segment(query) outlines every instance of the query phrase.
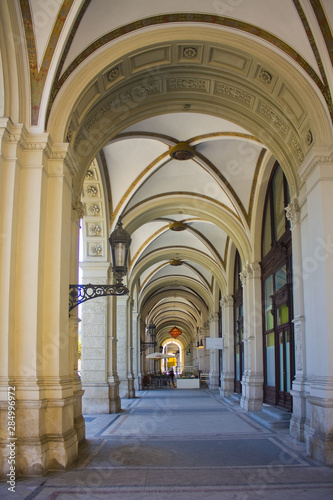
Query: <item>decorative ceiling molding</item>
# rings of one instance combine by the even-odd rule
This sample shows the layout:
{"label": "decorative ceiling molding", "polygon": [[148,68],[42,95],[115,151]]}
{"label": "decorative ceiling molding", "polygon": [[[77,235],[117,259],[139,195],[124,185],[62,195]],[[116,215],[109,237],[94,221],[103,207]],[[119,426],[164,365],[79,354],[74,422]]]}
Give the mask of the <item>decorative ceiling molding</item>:
{"label": "decorative ceiling molding", "polygon": [[314,12],[316,16],[318,24],[321,30],[331,61],[333,66],[333,39],[331,30],[323,8],[320,1],[316,0],[310,0],[311,5]]}
{"label": "decorative ceiling molding", "polygon": [[61,33],[65,22],[74,0],[64,0],[61,6],[51,34],[49,40],[40,69],[38,67],[37,54],[33,23],[29,0],[20,0],[20,5],[25,33],[30,72],[31,96],[31,125],[38,125],[40,106],[45,83],[52,59]]}
{"label": "decorative ceiling molding", "polygon": [[[47,122],[54,100],[63,84],[82,62],[103,46],[120,37],[149,26],[166,25],[170,23],[199,23],[211,25],[228,27],[254,36],[271,44],[283,52],[295,61],[298,65],[302,67],[316,84],[322,93],[331,111],[332,111],[332,105],[328,89],[327,84],[323,83],[315,71],[305,59],[301,57],[299,53],[281,39],[269,32],[257,26],[235,19],[208,14],[173,13],[141,19],[120,27],[105,34],[91,44],[75,58],[61,76],[62,69],[77,28],[80,21],[78,17],[76,24],[72,30],[72,36],[68,41],[61,60],[52,89],[47,111],[46,122]],[[81,8],[86,10],[88,2]],[[297,9],[298,0],[294,0]],[[83,14],[80,13],[81,20]]]}
{"label": "decorative ceiling molding", "polygon": [[[299,1],[300,0],[293,0],[295,6],[302,22],[313,52],[319,68],[324,85],[321,91],[324,97],[330,112],[331,118],[333,121],[333,107],[332,98],[329,87],[323,63],[312,32],[303,9]],[[328,26],[326,18],[320,4],[320,0],[315,2],[310,0],[313,9],[317,18],[320,29],[326,31]],[[329,47],[327,44],[332,43],[332,36],[329,37],[326,32],[325,40],[328,49]],[[333,55],[332,51],[328,51],[332,62]]]}

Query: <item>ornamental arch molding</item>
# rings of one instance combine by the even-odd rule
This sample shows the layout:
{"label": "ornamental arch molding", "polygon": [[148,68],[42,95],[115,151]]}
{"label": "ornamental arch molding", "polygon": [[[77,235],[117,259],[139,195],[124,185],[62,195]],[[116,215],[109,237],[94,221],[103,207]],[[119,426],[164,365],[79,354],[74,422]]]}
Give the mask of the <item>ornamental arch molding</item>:
{"label": "ornamental arch molding", "polygon": [[251,259],[251,254],[250,237],[249,233],[235,216],[215,203],[215,199],[208,200],[198,196],[194,193],[190,195],[186,196],[175,193],[170,195],[156,198],[143,203],[123,216],[122,220],[124,225],[129,232],[131,234],[142,225],[156,218],[166,216],[170,213],[181,210],[192,215],[200,217],[209,222],[213,223],[227,233],[236,245],[242,258],[245,262]]}
{"label": "ornamental arch molding", "polygon": [[[195,28],[183,25],[181,35],[179,28],[160,26],[158,30],[144,28],[140,34],[133,33],[123,40],[113,41],[89,57],[70,75],[58,94],[51,108],[48,125],[53,140],[57,142],[69,141],[79,163],[82,167],[78,177],[83,176],[89,164],[103,146],[128,126],[143,118],[165,113],[188,110],[210,114],[228,119],[247,129],[269,148],[283,167],[293,196],[298,192],[298,182],[297,170],[313,145],[324,146],[330,144],[331,124],[323,96],[318,87],[309,74],[289,56],[268,43],[229,28],[200,26],[200,22]],[[203,48],[201,60],[187,64],[178,55],[177,48],[194,39]],[[221,61],[225,53],[233,63],[225,65]],[[154,65],[149,59],[148,53],[154,58]],[[147,60],[139,66],[138,60]]]}
{"label": "ornamental arch molding", "polygon": [[[171,259],[173,255],[178,253],[182,256],[182,260],[189,260],[202,265],[204,267],[210,271],[219,284],[222,291],[226,286],[225,278],[216,262],[201,252],[185,247],[169,247],[171,248],[159,249],[148,254],[138,262],[129,279],[129,284],[130,294],[133,287],[136,283],[140,275],[147,269],[159,261]],[[173,279],[181,283],[183,279],[183,275]]]}
{"label": "ornamental arch molding", "polygon": [[[163,299],[170,299],[170,290],[166,290],[158,293],[150,292],[151,293],[143,304],[141,312],[143,318],[148,315],[149,311],[154,309]],[[189,291],[183,290],[177,290],[171,292],[193,304],[197,310],[200,310],[204,316],[204,314],[208,315],[207,306],[202,299],[197,296]],[[146,289],[144,293],[146,293]]]}
{"label": "ornamental arch molding", "polygon": [[[149,284],[142,293],[138,301],[138,310],[142,310],[140,309],[147,304],[150,297],[153,297],[156,292],[161,293],[165,292],[169,297],[171,292],[179,293],[181,292],[186,293],[190,293],[189,290],[193,291],[203,302],[202,306],[205,304],[209,311],[213,311],[213,299],[211,293],[200,283],[191,279],[186,277],[182,277],[181,282],[181,288],[175,286],[175,281],[173,277],[163,277],[156,282]],[[203,313],[207,313],[203,307]]]}

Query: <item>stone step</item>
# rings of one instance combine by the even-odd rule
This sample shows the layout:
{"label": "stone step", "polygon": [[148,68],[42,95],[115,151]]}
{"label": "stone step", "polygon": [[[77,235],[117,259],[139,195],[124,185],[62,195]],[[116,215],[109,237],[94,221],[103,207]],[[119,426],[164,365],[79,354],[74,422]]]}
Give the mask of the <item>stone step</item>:
{"label": "stone step", "polygon": [[227,397],[224,397],[224,401],[230,405],[239,405],[240,403],[241,395],[236,393],[234,393]]}
{"label": "stone step", "polygon": [[262,410],[249,413],[250,418],[255,421],[259,423],[265,427],[269,429],[279,429],[288,428],[290,421],[291,417],[291,413],[285,411],[273,406],[265,405]]}

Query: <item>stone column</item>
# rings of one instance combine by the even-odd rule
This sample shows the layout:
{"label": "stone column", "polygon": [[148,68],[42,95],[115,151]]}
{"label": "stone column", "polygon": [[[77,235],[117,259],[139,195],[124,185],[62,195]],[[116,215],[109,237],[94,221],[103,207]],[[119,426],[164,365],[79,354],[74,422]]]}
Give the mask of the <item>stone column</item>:
{"label": "stone column", "polygon": [[[107,328],[108,298],[103,296],[88,301],[82,304],[82,322],[81,326],[82,340],[82,359],[81,376],[84,393],[83,400],[83,413],[87,414],[102,413],[109,413],[109,386],[107,378],[107,339],[108,335]],[[98,284],[105,285],[109,283],[109,274],[110,264],[107,262],[98,263],[94,262],[81,263],[83,274],[83,284]]]}
{"label": "stone column", "polygon": [[16,475],[39,475],[51,468],[66,468],[76,459],[78,452],[78,435],[75,421],[76,399],[73,369],[75,364],[74,347],[74,336],[70,330],[68,316],[68,298],[71,261],[71,236],[72,182],[77,170],[68,144],[53,144],[47,134],[30,134],[21,126],[15,126],[9,121],[1,120],[1,181],[2,187],[0,225],[0,231],[5,237],[1,244],[1,296],[1,357],[1,465],[2,473],[8,473],[7,452],[7,415],[5,398],[8,386],[15,388],[16,406]]}
{"label": "stone column", "polygon": [[[82,413],[82,399],[84,392],[82,389],[82,385],[81,380],[78,375],[78,329],[80,320],[77,315],[78,311],[75,309],[70,312],[69,321],[70,338],[72,342],[73,358],[73,372],[74,402],[74,423],[79,442],[85,439],[85,422]],[[71,272],[70,283],[74,284],[78,283],[78,270],[79,248],[79,238],[80,222],[84,214],[84,210],[83,203],[77,198],[72,204],[72,226],[71,257]]]}
{"label": "stone column", "polygon": [[108,312],[107,357],[107,380],[109,388],[109,413],[119,413],[121,409],[121,402],[119,394],[119,379],[117,371],[117,329],[116,324],[117,304],[117,300],[116,296],[111,296],[108,301]]}
{"label": "stone column", "polygon": [[[219,388],[219,349],[213,349],[209,351],[210,360],[209,381],[209,389],[215,390]],[[210,317],[209,325],[210,333],[210,337],[218,338],[219,334],[219,317],[218,313],[213,313]]]}
{"label": "stone column", "polygon": [[119,394],[121,398],[129,398],[128,381],[128,343],[127,330],[128,326],[127,323],[128,319],[127,304],[128,297],[124,296],[118,296],[117,299],[116,330],[117,332],[117,367],[119,379]]}
{"label": "stone column", "polygon": [[223,353],[222,358],[223,362],[221,380],[221,385],[220,392],[221,396],[226,397],[230,396],[234,391],[234,332],[233,319],[234,315],[233,306],[233,299],[232,295],[228,295],[221,298],[222,315],[223,348]]}
{"label": "stone column", "polygon": [[127,301],[127,367],[128,389],[128,398],[134,398],[135,396],[134,382],[133,363],[133,349],[134,351],[133,344],[133,321],[132,323],[133,316],[132,316],[134,304],[134,301],[130,296]]}
{"label": "stone column", "polygon": [[293,398],[293,411],[290,423],[290,434],[299,440],[304,442],[304,429],[306,422],[309,426],[309,418],[307,418],[307,412],[306,397],[308,393],[308,383],[305,376],[306,370],[305,343],[305,326],[304,303],[302,253],[300,208],[297,199],[294,198],[286,209],[286,216],[290,223],[292,234],[293,279],[293,312],[295,356],[295,378],[292,384],[291,394]]}
{"label": "stone column", "polygon": [[333,339],[332,331],[333,317],[333,217],[333,154],[331,150],[313,149],[299,170],[301,178],[306,184],[308,217],[308,240],[303,242],[303,277],[306,319],[306,371],[312,374],[307,402],[309,404],[310,422],[309,426],[305,425],[305,438],[308,453],[314,458],[328,465],[333,465]]}
{"label": "stone column", "polygon": [[138,350],[139,352],[138,343],[138,323],[140,320],[140,316],[138,312],[134,309],[132,313],[132,324],[133,352],[133,363],[134,385],[134,389],[137,390],[141,390],[141,387],[139,379],[139,363]]}
{"label": "stone column", "polygon": [[261,269],[259,263],[250,263],[241,274],[243,289],[244,330],[244,368],[242,380],[242,394],[240,406],[248,411],[254,411],[258,410],[262,407],[263,399],[263,356],[262,311],[261,286]]}

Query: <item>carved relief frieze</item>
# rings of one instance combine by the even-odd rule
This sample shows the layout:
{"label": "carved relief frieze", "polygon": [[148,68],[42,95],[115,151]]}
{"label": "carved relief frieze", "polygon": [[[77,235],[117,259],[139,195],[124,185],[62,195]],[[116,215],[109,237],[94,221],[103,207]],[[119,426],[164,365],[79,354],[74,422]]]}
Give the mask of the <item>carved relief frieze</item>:
{"label": "carved relief frieze", "polygon": [[262,68],[260,68],[260,70],[258,74],[258,79],[262,81],[263,82],[268,85],[271,84],[273,78],[270,72],[267,71]]}
{"label": "carved relief frieze", "polygon": [[295,346],[295,358],[296,370],[298,371],[302,371],[303,369],[302,345],[302,326],[299,322],[294,325]]}
{"label": "carved relief frieze", "polygon": [[89,197],[96,197],[98,193],[98,188],[95,186],[90,185],[85,188],[85,194]]}
{"label": "carved relief frieze", "polygon": [[107,73],[107,77],[108,81],[112,82],[116,80],[119,77],[120,73],[119,69],[120,68],[116,67],[112,69]]}
{"label": "carved relief frieze", "polygon": [[302,163],[304,160],[304,154],[298,141],[295,136],[294,136],[291,141],[291,145],[294,150],[295,150],[299,163]]}
{"label": "carved relief frieze", "polygon": [[268,120],[272,122],[275,127],[285,136],[288,132],[289,131],[289,127],[286,122],[282,119],[276,111],[265,103],[261,102],[260,103],[258,110],[261,114],[265,116]]}
{"label": "carved relief frieze", "polygon": [[95,172],[93,170],[89,169],[88,171],[87,169],[86,175],[86,179],[91,179],[95,178]]}
{"label": "carved relief frieze", "polygon": [[208,92],[209,88],[209,80],[205,79],[193,78],[169,78],[167,82],[168,89],[173,90],[197,90],[204,91]]}
{"label": "carved relief frieze", "polygon": [[87,232],[88,236],[101,236],[102,234],[102,223],[91,223],[87,225]]}
{"label": "carved relief frieze", "polygon": [[134,86],[131,90],[124,92],[120,93],[120,98],[123,103],[127,103],[129,101],[134,101],[142,98],[146,96],[161,93],[161,81],[153,80],[145,82],[143,85],[138,85]]}
{"label": "carved relief frieze", "polygon": [[88,255],[91,256],[101,256],[102,254],[103,246],[102,248],[102,243],[89,243],[88,248]]}
{"label": "carved relief frieze", "polygon": [[311,130],[309,129],[306,134],[305,139],[306,144],[308,147],[312,146],[313,142],[313,136]]}
{"label": "carved relief frieze", "polygon": [[215,87],[214,93],[217,94],[222,94],[236,99],[243,102],[244,103],[250,105],[252,105],[254,101],[254,96],[243,90],[234,86],[220,82],[216,82]]}
{"label": "carved relief frieze", "polygon": [[101,209],[99,205],[95,204],[88,204],[87,207],[87,214],[91,216],[96,216],[100,214]]}
{"label": "carved relief frieze", "polygon": [[195,48],[191,47],[185,47],[183,50],[183,56],[187,58],[194,58],[197,54],[197,50]]}

